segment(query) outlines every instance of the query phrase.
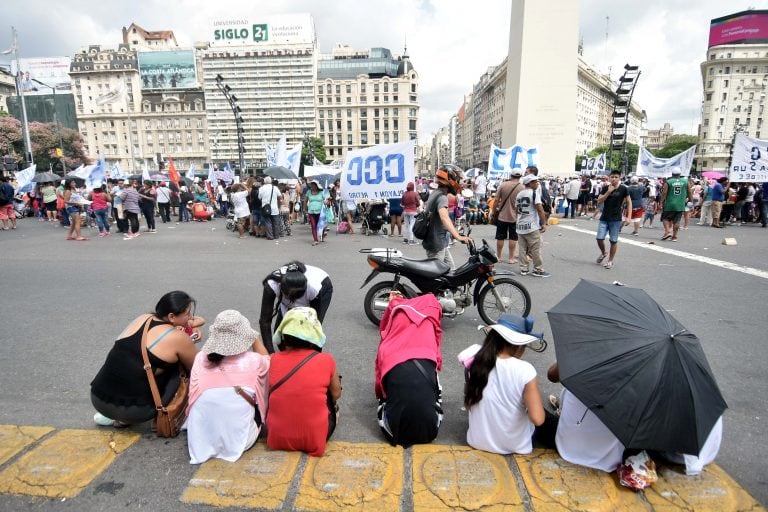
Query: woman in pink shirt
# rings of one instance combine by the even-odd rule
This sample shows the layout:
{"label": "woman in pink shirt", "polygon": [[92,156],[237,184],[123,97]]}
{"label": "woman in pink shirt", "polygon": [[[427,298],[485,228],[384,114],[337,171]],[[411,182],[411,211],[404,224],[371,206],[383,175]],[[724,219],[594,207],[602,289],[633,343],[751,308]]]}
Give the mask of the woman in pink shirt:
{"label": "woman in pink shirt", "polygon": [[110,226],[108,218],[110,209],[111,196],[105,189],[104,185],[101,186],[93,189],[93,190],[89,196],[89,200],[92,201],[91,207],[93,211],[99,231],[99,237],[105,237],[110,235]]}
{"label": "woman in pink shirt", "polygon": [[405,230],[403,243],[416,244],[412,229],[413,229],[414,220],[417,214],[420,204],[420,196],[414,191],[415,187],[413,182],[409,182],[407,185],[407,189],[404,193],[401,199],[401,204],[403,211]]}

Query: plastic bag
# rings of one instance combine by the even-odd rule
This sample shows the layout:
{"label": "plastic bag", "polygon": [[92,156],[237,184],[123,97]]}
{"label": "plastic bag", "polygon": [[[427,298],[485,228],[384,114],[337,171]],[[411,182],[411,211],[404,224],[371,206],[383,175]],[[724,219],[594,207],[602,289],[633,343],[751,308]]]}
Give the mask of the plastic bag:
{"label": "plastic bag", "polygon": [[635,455],[628,457],[617,469],[620,484],[631,489],[638,490],[642,490],[649,487],[658,480],[655,463],[649,456],[645,450]]}

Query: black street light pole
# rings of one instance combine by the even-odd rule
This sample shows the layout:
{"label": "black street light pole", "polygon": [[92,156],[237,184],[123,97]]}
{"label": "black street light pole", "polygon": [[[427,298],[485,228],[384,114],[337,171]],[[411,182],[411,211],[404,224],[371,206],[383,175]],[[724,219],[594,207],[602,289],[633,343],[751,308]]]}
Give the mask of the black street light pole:
{"label": "black street light pole", "polygon": [[232,89],[229,85],[224,84],[224,79],[221,74],[217,74],[216,79],[216,85],[219,90],[227,100],[234,116],[236,124],[239,164],[241,176],[246,172],[244,158],[245,149],[244,146],[245,141],[242,114],[242,110],[238,104],[238,97],[231,93]]}

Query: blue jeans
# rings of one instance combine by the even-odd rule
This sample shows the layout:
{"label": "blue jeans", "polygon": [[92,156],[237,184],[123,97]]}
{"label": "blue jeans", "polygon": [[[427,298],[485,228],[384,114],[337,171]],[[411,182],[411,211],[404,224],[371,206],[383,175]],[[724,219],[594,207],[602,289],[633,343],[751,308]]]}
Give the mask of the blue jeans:
{"label": "blue jeans", "polygon": [[760,207],[761,215],[761,225],[762,227],[766,227],[767,223],[768,211],[768,199],[763,199],[763,200]]}
{"label": "blue jeans", "polygon": [[605,240],[607,234],[609,235],[609,239],[611,243],[617,243],[622,223],[622,221],[604,221],[600,220],[599,223],[598,230],[596,238],[598,240]]}
{"label": "blue jeans", "polygon": [[190,217],[189,210],[186,203],[182,202],[179,205],[179,215],[178,222],[188,222],[190,221]]}
{"label": "blue jeans", "polygon": [[108,220],[108,216],[109,208],[105,208],[98,210],[94,210],[95,219],[99,232],[105,232],[109,233],[110,229],[110,225]]}

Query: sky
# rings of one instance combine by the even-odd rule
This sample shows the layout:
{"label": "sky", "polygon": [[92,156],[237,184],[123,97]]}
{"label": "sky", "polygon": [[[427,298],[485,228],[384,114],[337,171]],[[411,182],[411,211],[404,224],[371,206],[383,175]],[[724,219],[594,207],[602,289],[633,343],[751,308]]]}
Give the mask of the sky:
{"label": "sky", "polygon": [[[10,46],[12,25],[19,31],[20,57],[70,56],[88,44],[114,45],[122,41],[121,28],[134,22],[148,30],[173,30],[180,45],[191,46],[194,42],[209,40],[210,20],[229,16],[255,18],[277,14],[308,12],[313,16],[320,51],[327,54],[337,42],[357,48],[386,47],[399,55],[406,44],[410,59],[420,78],[420,141],[447,124],[482,73],[503,60],[508,51],[511,0],[483,0],[475,3],[464,0],[390,0],[383,2],[360,0],[287,0],[268,2],[261,0],[219,0],[215,2],[196,0],[141,0],[137,2],[78,0],[7,0],[0,3],[0,52]],[[581,0],[579,26],[584,48],[583,57],[590,64],[617,80],[626,63],[640,66],[641,73],[634,98],[647,113],[649,130],[670,122],[677,133],[695,134],[699,122],[702,91],[700,64],[706,57],[710,19],[748,9],[753,5],[743,0],[643,0]],[[8,63],[8,57],[0,55],[0,65]]]}

